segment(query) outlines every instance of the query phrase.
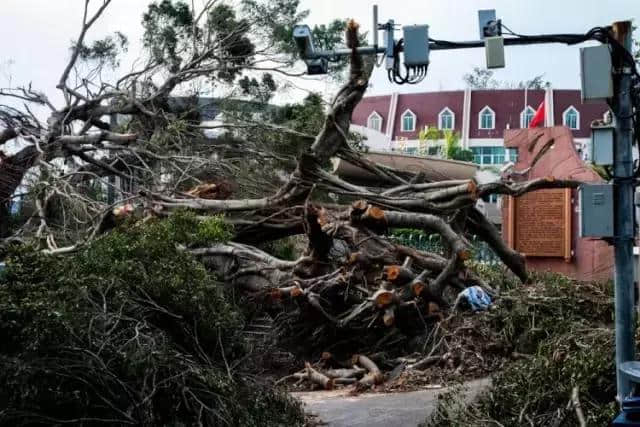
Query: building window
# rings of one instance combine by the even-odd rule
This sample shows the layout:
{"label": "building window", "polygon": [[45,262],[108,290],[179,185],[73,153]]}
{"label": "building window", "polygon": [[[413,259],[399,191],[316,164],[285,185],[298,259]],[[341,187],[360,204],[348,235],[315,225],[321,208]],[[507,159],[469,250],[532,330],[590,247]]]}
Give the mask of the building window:
{"label": "building window", "polygon": [[414,113],[409,110],[408,110],[403,113],[402,118],[402,131],[405,132],[411,132],[415,131],[416,119],[416,117]]}
{"label": "building window", "polygon": [[579,130],[579,112],[575,107],[571,106],[563,113],[563,124],[569,128],[573,130]]}
{"label": "building window", "polygon": [[474,163],[481,165],[500,165],[505,163],[505,151],[504,147],[472,147],[471,150],[473,153],[473,159]]}
{"label": "building window", "polygon": [[414,155],[414,156],[417,155],[417,147],[408,147],[404,149],[405,154]]}
{"label": "building window", "polygon": [[509,162],[517,163],[518,161],[518,148],[508,148],[506,149],[507,157]]}
{"label": "building window", "polygon": [[367,127],[375,130],[380,132],[382,128],[382,117],[375,111],[373,111],[369,117],[367,123]]}
{"label": "building window", "polygon": [[454,113],[446,106],[439,114],[438,119],[438,126],[440,130],[454,130],[455,118]]}
{"label": "building window", "polygon": [[495,113],[490,107],[486,106],[479,112],[479,129],[495,129]]}
{"label": "building window", "polygon": [[521,128],[528,128],[535,114],[535,110],[530,106],[527,106],[521,113],[520,120],[521,124]]}

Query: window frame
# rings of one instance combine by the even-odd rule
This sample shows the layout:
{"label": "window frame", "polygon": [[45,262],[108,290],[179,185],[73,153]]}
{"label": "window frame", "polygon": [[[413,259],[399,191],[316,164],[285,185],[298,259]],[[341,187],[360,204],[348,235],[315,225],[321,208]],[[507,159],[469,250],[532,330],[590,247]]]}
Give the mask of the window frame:
{"label": "window frame", "polygon": [[[455,114],[450,108],[446,107],[440,111],[438,115],[438,129],[441,130],[455,130]],[[449,128],[444,128],[443,125],[443,117],[447,114],[451,116],[451,127]]]}
{"label": "window frame", "polygon": [[[382,132],[383,120],[382,116],[374,110],[368,117],[367,120],[367,128],[375,130],[379,132]],[[379,121],[379,126],[378,128],[374,127],[371,126],[371,119],[375,119]]]}
{"label": "window frame", "polygon": [[508,160],[508,156],[506,148],[503,146],[479,146],[475,147],[470,147],[473,154],[473,162],[478,165],[483,166],[504,165]]}
{"label": "window frame", "polygon": [[[401,132],[415,132],[416,128],[417,117],[416,114],[409,109],[407,109],[402,113],[401,118]],[[405,118],[409,116],[412,118],[412,128],[410,129],[405,129]]]}
{"label": "window frame", "polygon": [[[494,110],[492,109],[487,105],[486,105],[479,111],[478,116],[478,129],[481,130],[494,130],[496,125],[496,115]],[[486,111],[490,112],[492,119],[492,126],[490,127],[483,127],[483,122],[482,118],[484,114]]]}
{"label": "window frame", "polygon": [[[571,105],[566,109],[565,109],[562,115],[562,124],[572,130],[580,130],[580,113],[578,109],[572,105]],[[567,117],[572,111],[575,112],[576,120],[576,128],[572,127],[567,124]]]}
{"label": "window frame", "polygon": [[[523,130],[524,129],[529,127],[531,121],[535,116],[536,111],[532,106],[528,105],[525,109],[523,109],[520,115],[520,126]],[[528,111],[529,112],[531,112],[531,120],[530,119],[528,123],[525,123]]]}

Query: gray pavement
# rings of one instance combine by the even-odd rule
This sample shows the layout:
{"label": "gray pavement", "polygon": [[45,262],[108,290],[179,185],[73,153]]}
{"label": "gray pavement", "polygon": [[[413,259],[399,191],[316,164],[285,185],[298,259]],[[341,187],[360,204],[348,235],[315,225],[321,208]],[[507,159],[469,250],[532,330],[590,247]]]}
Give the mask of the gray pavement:
{"label": "gray pavement", "polygon": [[[436,406],[438,395],[447,389],[439,388],[411,392],[382,394],[378,393],[363,394],[356,396],[349,396],[346,390],[291,393],[303,402],[307,411],[316,415],[330,427],[395,427],[416,426],[427,418]],[[469,390],[466,399],[473,399],[480,391],[488,386],[490,379],[482,379],[466,383]]]}

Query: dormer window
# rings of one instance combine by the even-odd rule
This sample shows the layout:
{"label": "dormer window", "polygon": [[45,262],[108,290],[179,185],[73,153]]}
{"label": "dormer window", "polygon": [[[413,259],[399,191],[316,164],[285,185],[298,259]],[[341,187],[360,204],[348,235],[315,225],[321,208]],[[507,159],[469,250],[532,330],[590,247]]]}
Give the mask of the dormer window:
{"label": "dormer window", "polygon": [[373,129],[379,132],[381,131],[382,127],[382,117],[375,111],[374,110],[368,118],[367,123],[367,127],[371,129]]}
{"label": "dormer window", "polygon": [[571,106],[565,110],[563,114],[563,124],[569,128],[573,130],[579,130],[579,122],[580,124],[579,111],[575,107]]}
{"label": "dormer window", "polygon": [[495,128],[495,113],[489,106],[485,106],[479,113],[479,129],[490,130]]}
{"label": "dormer window", "polygon": [[402,115],[402,126],[401,128],[403,132],[411,132],[415,131],[416,121],[416,115],[410,110],[406,110]]}
{"label": "dormer window", "polygon": [[535,115],[535,111],[531,106],[527,106],[521,113],[520,118],[520,124],[521,128],[528,128],[531,122],[531,121]]}
{"label": "dormer window", "polygon": [[453,112],[446,106],[438,115],[438,128],[441,130],[453,130],[455,123],[455,116]]}

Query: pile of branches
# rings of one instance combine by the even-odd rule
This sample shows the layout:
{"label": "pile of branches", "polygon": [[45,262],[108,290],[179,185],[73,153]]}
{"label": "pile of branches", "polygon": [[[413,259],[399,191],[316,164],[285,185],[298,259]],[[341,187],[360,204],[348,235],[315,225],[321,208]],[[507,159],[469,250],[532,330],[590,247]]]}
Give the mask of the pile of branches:
{"label": "pile of branches", "polygon": [[446,347],[460,355],[458,376],[440,366],[425,373],[433,382],[447,375],[447,381],[465,381],[471,378],[492,373],[492,385],[471,404],[464,396],[464,389],[460,388],[442,395],[432,417],[427,421],[426,426],[468,426],[502,425],[563,426],[607,425],[615,416],[618,406],[615,400],[614,332],[613,323],[613,287],[611,283],[595,283],[577,282],[556,274],[539,274],[532,277],[532,283],[527,285],[513,284],[512,288],[506,289],[493,310],[473,317],[453,319],[442,325]]}
{"label": "pile of branches", "polygon": [[359,354],[354,355],[346,361],[338,360],[330,353],[324,352],[321,359],[315,366],[306,361],[304,369],[282,378],[276,384],[295,379],[297,380],[296,386],[306,381],[314,387],[319,387],[326,390],[332,390],[334,387],[344,385],[353,385],[357,388],[368,388],[372,386],[382,384],[385,380],[385,376],[375,362],[366,356]]}

